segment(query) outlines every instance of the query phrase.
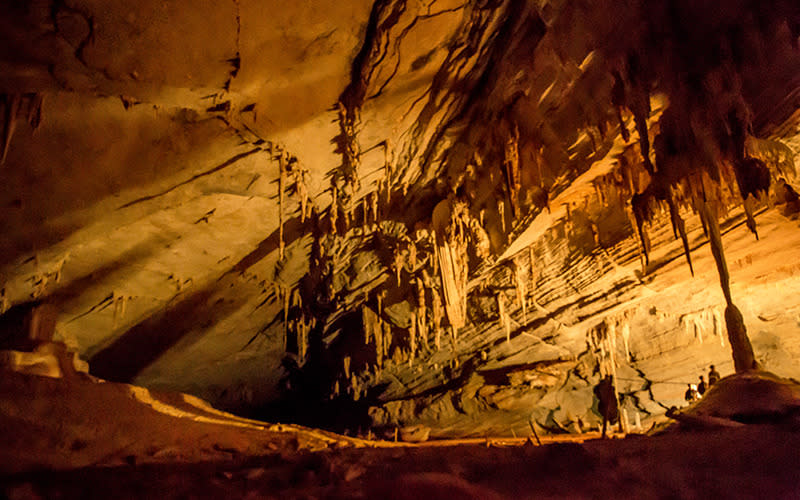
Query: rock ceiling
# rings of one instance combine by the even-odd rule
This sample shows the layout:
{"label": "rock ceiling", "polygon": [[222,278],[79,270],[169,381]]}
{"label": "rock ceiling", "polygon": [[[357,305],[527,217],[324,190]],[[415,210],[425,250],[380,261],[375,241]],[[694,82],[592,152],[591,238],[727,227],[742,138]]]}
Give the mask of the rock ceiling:
{"label": "rock ceiling", "polygon": [[[789,376],[800,376],[793,360],[800,354],[796,157],[800,144],[800,3],[776,0],[769,10],[755,1],[609,1],[547,0],[421,1],[148,1],[112,6],[95,0],[9,1],[0,6],[0,96],[2,124],[0,279],[2,310],[37,299],[59,307],[58,334],[104,378],[192,392],[226,408],[315,422],[323,401],[354,429],[357,416],[375,427],[425,423],[445,433],[526,432],[529,417],[548,431],[579,430],[597,424],[591,389],[602,373],[615,372],[630,411],[645,419],[680,401],[684,386],[714,362],[732,372],[725,301],[739,305],[758,363]],[[719,252],[708,250],[721,233],[731,285],[721,294]]]}

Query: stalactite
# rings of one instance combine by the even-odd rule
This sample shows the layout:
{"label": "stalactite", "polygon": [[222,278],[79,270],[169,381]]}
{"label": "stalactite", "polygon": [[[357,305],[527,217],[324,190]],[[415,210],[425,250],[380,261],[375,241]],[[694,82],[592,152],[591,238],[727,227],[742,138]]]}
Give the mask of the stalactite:
{"label": "stalactite", "polygon": [[401,285],[401,272],[405,264],[405,254],[398,249],[397,249],[394,256],[393,265],[396,276],[397,286],[400,287]]}
{"label": "stalactite", "polygon": [[516,259],[514,262],[514,275],[515,287],[518,301],[521,305],[523,316],[523,321],[527,323],[527,289],[526,284],[527,278],[523,267]]}
{"label": "stalactite", "polygon": [[364,340],[365,344],[369,344],[371,339],[373,336],[372,327],[373,329],[373,320],[372,315],[374,314],[365,304],[362,309],[362,324],[364,332]]}
{"label": "stalactite", "polygon": [[626,355],[626,360],[629,364],[631,362],[630,345],[630,325],[627,319],[622,322],[621,328],[621,332],[623,339],[624,346]]}
{"label": "stalactite", "polygon": [[650,200],[646,193],[636,193],[631,199],[631,206],[634,217],[636,230],[639,236],[639,240],[644,258],[644,269],[649,263],[649,240],[644,227],[645,222],[652,217],[652,210],[650,206]]}
{"label": "stalactite", "polygon": [[497,305],[500,324],[504,331],[506,335],[506,341],[510,343],[511,333],[511,327],[510,318],[506,310],[506,299],[504,291],[499,291],[496,296],[496,301]]}
{"label": "stalactite", "polygon": [[716,308],[713,309],[714,330],[715,334],[719,337],[722,348],[725,346],[724,336],[722,331],[722,327],[723,323],[722,318],[720,311]]}
{"label": "stalactite", "polygon": [[752,157],[744,157],[733,162],[733,169],[741,197],[744,202],[744,206],[748,228],[755,236],[758,241],[758,235],[754,216],[755,206],[758,200],[767,194],[771,183],[770,173],[768,168],[762,160]]}
{"label": "stalactite", "polygon": [[415,358],[417,349],[417,324],[418,326],[417,318],[417,313],[416,309],[412,309],[411,314],[411,318],[409,327],[408,331],[409,337],[409,347],[410,351],[408,361],[409,366],[412,366],[414,358]]}
{"label": "stalactite", "polygon": [[339,148],[338,152],[342,155],[342,175],[345,183],[350,187],[352,192],[356,192],[360,186],[360,181],[358,172],[360,164],[360,146],[357,137],[356,128],[360,120],[360,112],[359,108],[355,107],[348,108],[345,104],[340,101],[337,105],[338,109],[338,119],[340,127],[340,134],[337,141]]}
{"label": "stalactite", "polygon": [[295,191],[299,198],[300,204],[301,223],[304,223],[307,216],[309,195],[308,190],[307,179],[308,173],[307,169],[303,168],[296,158],[292,157],[289,162],[287,169],[291,171],[293,178],[294,176]]}
{"label": "stalactite", "polygon": [[534,273],[535,254],[534,249],[534,245],[528,245],[529,271],[529,279],[532,285],[535,285],[534,278],[535,278]]}
{"label": "stalactite", "polygon": [[382,355],[385,360],[390,350],[392,344],[393,338],[392,334],[391,325],[387,322],[383,322],[383,348]]}
{"label": "stalactite", "polygon": [[613,72],[614,82],[611,94],[612,102],[617,112],[617,116],[620,128],[620,132],[623,139],[626,144],[630,139],[630,134],[625,123],[622,113],[625,105],[625,87],[624,82],[618,70]]}
{"label": "stalactite", "polygon": [[380,220],[379,207],[379,196],[377,192],[370,192],[370,204],[372,209],[373,215],[373,221],[376,225]]}
{"label": "stalactite", "polygon": [[418,325],[417,330],[423,345],[426,350],[429,348],[428,339],[428,329],[427,316],[425,292],[425,287],[424,282],[421,278],[417,278],[416,281],[417,295],[416,314]]}
{"label": "stalactite", "polygon": [[331,193],[332,199],[329,211],[330,219],[331,231],[335,233],[337,224],[338,214],[338,189],[334,182],[331,187]]}
{"label": "stalactite", "polygon": [[300,317],[297,321],[297,335],[298,357],[298,365],[303,366],[307,360],[308,348],[308,338],[310,326],[304,317]]}
{"label": "stalactite", "polygon": [[507,231],[506,232],[505,211],[505,205],[503,201],[499,200],[497,203],[498,210],[501,224],[501,228],[504,235]]}
{"label": "stalactite", "polygon": [[17,117],[22,99],[21,94],[1,94],[0,101],[4,106],[3,127],[3,133],[0,139],[0,165],[4,164],[9,150],[11,140],[15,131],[17,122]]}
{"label": "stalactite", "polygon": [[384,325],[380,316],[376,315],[373,331],[373,335],[375,340],[376,354],[376,363],[379,370],[382,370],[385,353],[384,336]]}
{"label": "stalactite", "polygon": [[359,381],[355,373],[351,374],[351,385],[353,397],[353,401],[359,401],[361,394],[361,389]]}
{"label": "stalactite", "polygon": [[693,265],[692,266],[691,253],[684,221],[680,216],[678,208],[675,203],[672,194],[668,194],[667,199],[673,230],[678,232],[682,241],[685,256],[692,276],[694,276]]}
{"label": "stalactite", "polygon": [[432,313],[434,324],[434,343],[437,351],[441,351],[441,320],[443,315],[442,306],[440,295],[438,290],[434,289],[432,291]]}
{"label": "stalactite", "polygon": [[408,248],[409,254],[408,258],[409,272],[413,273],[417,266],[417,248],[413,241],[411,242]]}
{"label": "stalactite", "polygon": [[457,263],[455,262],[454,253],[446,239],[441,246],[437,244],[436,249],[443,286],[445,303],[445,309],[449,322],[455,328],[459,328],[465,324],[461,296],[462,290],[459,277],[461,270],[457,268]]}
{"label": "stalactite", "polygon": [[519,156],[519,127],[515,124],[511,127],[511,131],[505,145],[505,161],[507,186],[512,210],[512,217],[519,217],[518,199],[521,186]]}
{"label": "stalactite", "polygon": [[10,306],[5,286],[0,289],[0,316],[8,310]]}
{"label": "stalactite", "polygon": [[279,194],[279,260],[283,262],[285,255],[284,224],[284,195],[286,180],[286,175],[284,161],[284,155],[282,151],[280,151],[278,156],[279,174],[279,182],[278,186]]}
{"label": "stalactite", "polygon": [[113,313],[112,328],[116,329],[118,325],[118,321],[124,318],[126,312],[127,304],[129,297],[125,295],[120,295],[115,292],[112,292],[112,300],[114,308]]}
{"label": "stalactite", "polygon": [[284,353],[287,349],[288,345],[289,321],[289,314],[290,298],[290,294],[288,286],[284,285],[276,285],[281,294],[283,306],[283,323],[284,321],[283,349]]}

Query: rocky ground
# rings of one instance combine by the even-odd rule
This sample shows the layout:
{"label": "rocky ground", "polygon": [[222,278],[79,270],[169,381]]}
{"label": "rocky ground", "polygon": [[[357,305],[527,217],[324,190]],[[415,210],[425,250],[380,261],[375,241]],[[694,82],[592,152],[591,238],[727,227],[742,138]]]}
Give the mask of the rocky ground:
{"label": "rocky ground", "polygon": [[797,384],[765,373],[723,378],[702,400],[675,417],[680,423],[651,436],[635,435],[606,440],[581,438],[546,440],[540,447],[535,441],[490,439],[410,444],[357,440],[294,426],[276,426],[245,420],[217,411],[199,401],[177,394],[153,393],[122,384],[102,383],[84,376],[71,381],[6,373],[0,382],[2,433],[0,489],[8,499],[69,498],[604,498],[796,498],[800,488],[800,470],[796,460],[800,437],[800,389]]}

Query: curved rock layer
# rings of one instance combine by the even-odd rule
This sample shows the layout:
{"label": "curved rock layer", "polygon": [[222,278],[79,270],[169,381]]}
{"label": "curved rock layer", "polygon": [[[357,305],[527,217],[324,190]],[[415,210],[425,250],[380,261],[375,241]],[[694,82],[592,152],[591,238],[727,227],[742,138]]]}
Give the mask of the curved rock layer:
{"label": "curved rock layer", "polygon": [[636,426],[682,402],[684,389],[714,362],[723,375],[734,371],[731,352],[726,303],[741,311],[757,363],[784,376],[797,377],[800,331],[796,158],[800,146],[800,9],[794,1],[776,1],[770,10],[753,1],[593,2],[531,0],[322,2],[141,2],[127,7],[86,0],[44,0],[0,5],[0,109],[2,116],[0,183],[0,309],[40,300],[58,307],[57,336],[89,362],[92,374],[111,380],[195,393],[226,409],[341,428],[431,426],[433,435],[526,434],[531,424],[551,433],[595,428],[600,420],[592,388],[604,374],[615,374],[625,416]]}

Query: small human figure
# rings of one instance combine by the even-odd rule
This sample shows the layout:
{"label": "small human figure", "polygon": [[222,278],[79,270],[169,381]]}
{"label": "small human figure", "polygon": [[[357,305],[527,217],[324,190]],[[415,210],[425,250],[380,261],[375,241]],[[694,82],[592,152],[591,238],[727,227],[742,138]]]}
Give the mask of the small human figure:
{"label": "small human figure", "polygon": [[698,377],[700,381],[697,387],[697,391],[700,397],[702,397],[706,391],[706,383],[703,376],[702,375]]}
{"label": "small human figure", "polygon": [[715,370],[715,366],[710,364],[710,368],[708,376],[708,385],[709,387],[717,382],[720,378],[720,373]]}
{"label": "small human figure", "polygon": [[695,385],[693,384],[688,384],[688,387],[685,393],[685,400],[690,403],[696,400],[697,400],[697,389]]}
{"label": "small human figure", "polygon": [[599,399],[598,408],[603,417],[602,438],[605,438],[606,434],[607,426],[609,422],[613,425],[619,417],[618,402],[615,393],[615,386],[611,375],[606,375],[594,388],[594,395]]}

